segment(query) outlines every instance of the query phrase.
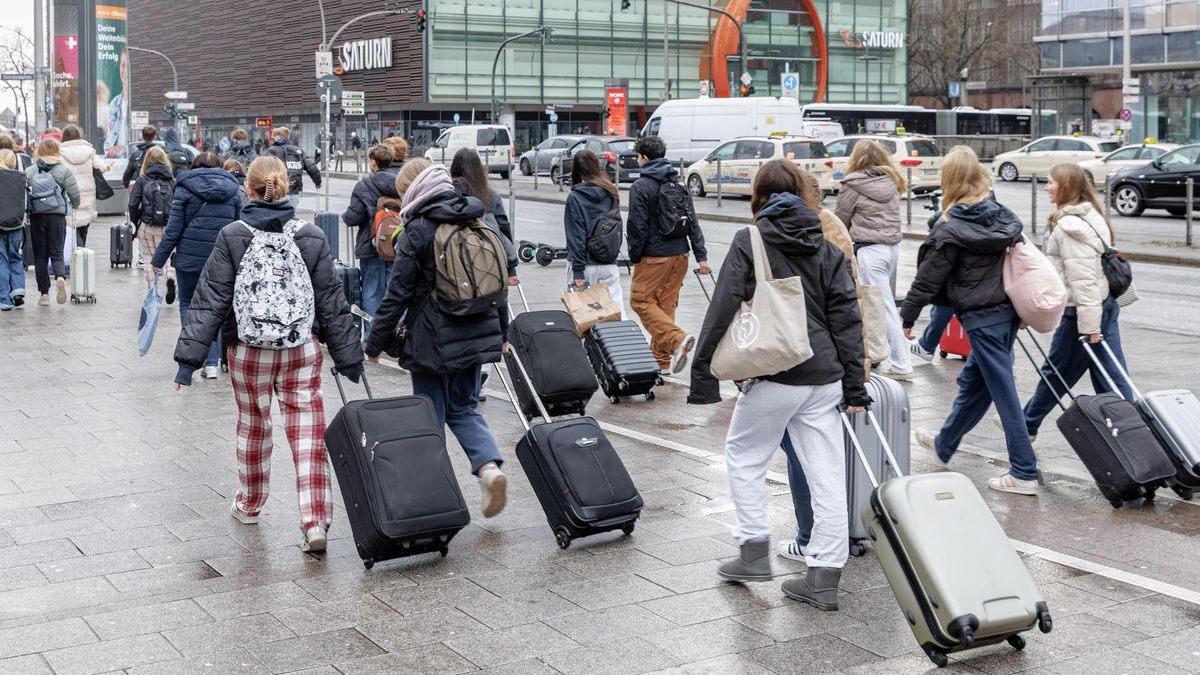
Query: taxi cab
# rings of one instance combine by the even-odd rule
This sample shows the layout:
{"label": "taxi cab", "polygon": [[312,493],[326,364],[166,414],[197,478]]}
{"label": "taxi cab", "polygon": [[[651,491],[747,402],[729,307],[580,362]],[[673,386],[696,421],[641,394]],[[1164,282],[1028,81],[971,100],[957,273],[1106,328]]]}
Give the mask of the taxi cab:
{"label": "taxi cab", "polygon": [[[769,136],[748,136],[736,138],[722,143],[700,160],[687,167],[684,173],[684,179],[690,193],[697,197],[716,192],[719,182],[722,195],[751,195],[753,182],[760,167],[769,160],[780,158],[791,160],[800,168],[810,172],[816,176],[823,192],[830,192],[834,189],[829,169],[825,164],[826,153],[822,141],[810,138],[783,134],[773,134]],[[720,160],[720,174],[718,177],[718,160]]]}
{"label": "taxi cab", "polygon": [[907,176],[907,170],[912,168],[911,190],[915,195],[940,189],[943,157],[939,148],[933,139],[917,135],[881,134],[865,134],[844,137],[826,142],[825,147],[829,157],[825,163],[831,171],[831,179],[838,183],[847,176],[850,156],[856,144],[866,140],[878,142],[895,158],[903,176]]}

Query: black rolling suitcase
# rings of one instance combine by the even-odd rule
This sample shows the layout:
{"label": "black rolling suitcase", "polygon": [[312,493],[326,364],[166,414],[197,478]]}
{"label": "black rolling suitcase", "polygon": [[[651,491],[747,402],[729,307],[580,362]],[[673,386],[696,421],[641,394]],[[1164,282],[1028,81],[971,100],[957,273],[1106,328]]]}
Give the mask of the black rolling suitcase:
{"label": "black rolling suitcase", "polygon": [[[527,431],[516,447],[516,455],[538,498],[560,548],[567,549],[573,539],[619,529],[626,534],[632,533],[644,502],[618,455],[597,422],[589,417],[575,417],[552,422],[549,413],[535,394],[534,403],[545,422],[531,425],[519,409],[516,397],[507,379],[498,367],[494,367]],[[529,375],[521,355],[514,355],[512,375]]]}
{"label": "black rolling suitcase", "polygon": [[[1093,477],[1105,498],[1117,509],[1125,502],[1139,499],[1152,500],[1156,490],[1176,474],[1175,467],[1153,431],[1146,423],[1137,408],[1123,397],[1105,369],[1099,368],[1112,390],[1108,393],[1075,396],[1062,376],[1055,367],[1055,372],[1073,403],[1068,407],[1058,402],[1063,411],[1057,422],[1058,428]],[[1045,353],[1030,330],[1029,336],[1047,361]],[[1035,367],[1047,386],[1053,388],[1034,360]],[[1023,351],[1033,360],[1032,355],[1018,337]]]}
{"label": "black rolling suitcase", "polygon": [[584,345],[602,390],[612,403],[618,403],[621,397],[645,395],[648,401],[654,399],[653,388],[662,382],[659,366],[638,324],[633,321],[613,321],[596,324],[585,334]]}
{"label": "black rolling suitcase", "polygon": [[337,370],[332,372],[344,405],[324,432],[327,449],[340,485],[357,550],[369,570],[375,562],[436,551],[446,556],[450,540],[471,520],[445,447],[444,430],[429,399],[421,395],[374,399],[367,385],[368,400],[347,401]]}
{"label": "black rolling suitcase", "polygon": [[[504,355],[504,359],[511,375],[520,409],[528,420],[539,415],[539,405],[525,377],[526,372],[550,415],[583,414],[590,399],[599,386],[590,362],[576,332],[574,324],[569,314],[561,310],[542,310],[522,313],[512,318],[509,327],[510,353]],[[524,372],[515,365],[512,351],[519,353],[521,360],[530,367]]]}
{"label": "black rolling suitcase", "polygon": [[133,264],[133,247],[134,229],[131,223],[126,222],[115,225],[110,228],[110,270],[122,265],[129,269]]}

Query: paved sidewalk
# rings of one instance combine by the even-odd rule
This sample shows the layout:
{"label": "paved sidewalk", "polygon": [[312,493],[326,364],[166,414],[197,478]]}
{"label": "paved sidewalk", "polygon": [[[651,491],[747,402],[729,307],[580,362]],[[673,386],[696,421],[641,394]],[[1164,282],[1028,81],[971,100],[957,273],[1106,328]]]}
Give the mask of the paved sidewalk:
{"label": "paved sidewalk", "polygon": [[[733,515],[720,451],[732,405],[685,406],[683,386],[667,385],[654,402],[629,401],[613,407],[597,395],[589,410],[605,424],[648,504],[632,536],[609,534],[581,540],[560,552],[512,451],[522,430],[503,394],[494,390],[482,409],[509,458],[510,505],[499,518],[479,517],[479,493],[460,448],[451,440],[450,454],[475,520],[453,541],[449,557],[423,556],[362,569],[339,500],[327,555],[301,553],[290,454],[280,447],[272,466],[275,488],[261,524],[248,527],[230,519],[226,508],[238,481],[233,450],[234,407],[227,376],[174,393],[172,352],[179,323],[174,307],[165,308],[154,349],[142,360],[136,355],[135,328],[144,286],[139,271],[100,269],[98,305],[27,307],[0,317],[6,348],[0,356],[0,648],[1,673],[285,673],[464,673],[681,673],[920,672],[931,668],[900,616],[873,555],[849,561],[839,612],[822,613],[783,598],[777,584],[803,566],[777,559],[775,582],[745,585],[725,584],[715,574],[716,561],[736,554],[727,530]],[[1172,500],[1114,511],[1100,498],[1068,452],[1049,439],[1038,446],[1050,483],[1039,499],[984,494],[1011,537],[1017,541],[1055,616],[1054,633],[1031,633],[1024,653],[999,645],[952,657],[955,672],[1200,672],[1200,605],[1178,598],[1200,596],[1200,507]],[[958,365],[948,360],[926,368],[910,390],[915,425],[941,419]],[[1131,346],[1155,381],[1170,375],[1172,355],[1195,344],[1192,338],[1141,332]],[[992,431],[986,423],[953,466],[977,482],[1002,470],[987,458]],[[562,269],[529,268],[521,272],[535,307],[555,307]],[[790,535],[791,507],[785,484],[771,483],[771,511],[777,537]],[[408,394],[407,376],[389,367],[368,368],[378,395]],[[927,455],[914,448],[914,471],[937,471]],[[329,417],[338,407],[336,388],[326,380]],[[95,236],[98,260],[107,260],[107,236]],[[690,307],[701,308],[698,289],[689,286]]]}

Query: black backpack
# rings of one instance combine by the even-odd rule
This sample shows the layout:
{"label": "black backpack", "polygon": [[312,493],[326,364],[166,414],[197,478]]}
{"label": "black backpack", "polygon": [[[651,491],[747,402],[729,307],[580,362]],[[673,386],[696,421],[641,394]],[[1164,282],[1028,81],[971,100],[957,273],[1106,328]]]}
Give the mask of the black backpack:
{"label": "black backpack", "polygon": [[16,170],[0,169],[0,232],[7,232],[21,229],[25,221],[27,194],[26,177],[24,173]]}
{"label": "black backpack", "polygon": [[141,223],[153,226],[165,227],[168,221],[173,194],[173,185],[170,181],[143,176],[141,210]]}
{"label": "black backpack", "polygon": [[180,148],[168,152],[168,157],[172,165],[173,173],[176,176],[189,169],[191,162],[191,155],[185,150]]}
{"label": "black backpack", "polygon": [[623,238],[623,224],[619,209],[615,204],[612,209],[599,218],[589,234],[586,243],[586,249],[590,258],[599,264],[610,264],[616,262],[619,256]]}
{"label": "black backpack", "polygon": [[683,184],[674,180],[668,180],[660,183],[660,187],[657,216],[660,235],[664,238],[669,239],[681,238],[689,235],[695,226],[691,196]]}

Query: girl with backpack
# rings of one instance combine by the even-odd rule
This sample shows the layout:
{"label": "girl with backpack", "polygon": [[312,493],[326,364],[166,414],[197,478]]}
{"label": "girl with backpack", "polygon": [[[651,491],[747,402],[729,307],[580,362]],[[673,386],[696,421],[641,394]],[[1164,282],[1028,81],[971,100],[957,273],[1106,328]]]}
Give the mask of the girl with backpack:
{"label": "girl with backpack", "polygon": [[[138,242],[144,254],[154,255],[162,239],[169,220],[175,185],[175,178],[170,159],[164,149],[155,145],[146,152],[140,174],[131,188],[128,205],[129,218],[135,229]],[[170,304],[174,302],[176,291],[175,271],[169,260],[164,261],[161,270],[167,278],[166,302]],[[147,287],[153,286],[155,273],[151,265],[145,269]]]}
{"label": "girl with backpack", "polygon": [[339,372],[356,383],[362,375],[362,350],[323,232],[313,224],[298,219],[288,197],[288,174],[280,159],[261,156],[250,165],[246,188],[251,201],[242,209],[241,219],[222,228],[203,270],[182,327],[174,355],[178,366],[176,389],[190,385],[195,371],[204,365],[218,332],[222,332],[237,409],[237,454],[241,484],[230,507],[232,516],[243,524],[255,524],[268,497],[272,442],[271,398],[278,397],[295,466],[303,551],[324,551],[332,513],[332,485],[323,436],[326,426],[321,384],[323,359],[319,341],[325,344]]}
{"label": "girl with backpack", "polygon": [[511,225],[504,208],[502,198],[490,188],[487,173],[477,153],[465,148],[459,150],[455,155],[450,166],[450,173],[454,186],[461,195],[473,197],[484,205],[485,212],[481,219],[504,237],[508,262],[509,285],[515,285],[517,281],[517,267],[518,263]]}
{"label": "girl with backpack", "polygon": [[25,286],[25,270],[23,262],[23,253],[26,189],[25,175],[18,170],[19,162],[15,152],[9,149],[0,149],[0,311],[9,311],[24,304]]}
{"label": "girl with backpack", "polygon": [[575,154],[572,165],[572,188],[565,205],[564,222],[567,256],[569,262],[567,283],[581,288],[603,282],[616,305],[621,308],[621,320],[626,318],[619,270],[615,260],[597,260],[590,239],[596,235],[598,226],[615,219],[616,252],[619,252],[623,227],[619,207],[619,193],[617,188],[600,167],[599,159],[592,151],[585,149]]}
{"label": "girl with backpack", "polygon": [[80,194],[78,185],[70,169],[61,163],[59,141],[44,136],[39,144],[36,164],[26,170],[26,176],[32,245],[34,255],[35,275],[40,296],[39,306],[50,305],[49,291],[51,266],[55,279],[57,304],[65,304],[68,300],[65,266],[63,256],[68,210],[80,206]]}
{"label": "girl with backpack", "polygon": [[[191,169],[180,176],[175,189],[167,227],[153,257],[151,265],[154,273],[158,274],[173,256],[178,282],[179,309],[181,320],[185,319],[202,271],[213,250],[219,232],[228,224],[238,219],[241,211],[240,186],[231,174],[218,167],[219,159],[213,152],[202,153],[192,162]],[[202,374],[205,379],[218,378],[219,352],[218,341],[213,341],[205,361]]]}

